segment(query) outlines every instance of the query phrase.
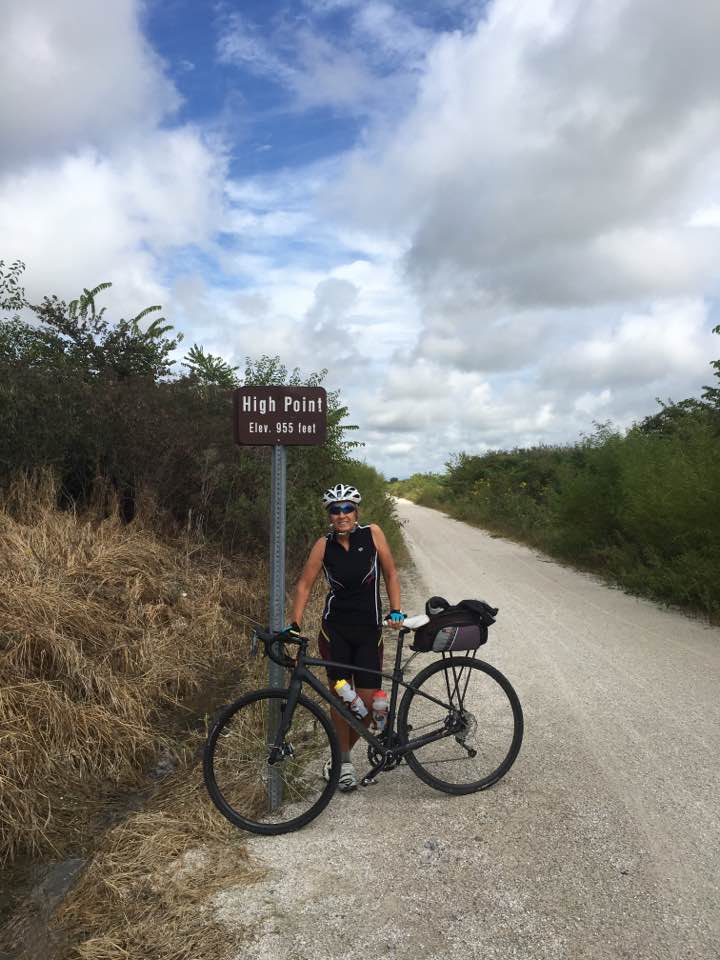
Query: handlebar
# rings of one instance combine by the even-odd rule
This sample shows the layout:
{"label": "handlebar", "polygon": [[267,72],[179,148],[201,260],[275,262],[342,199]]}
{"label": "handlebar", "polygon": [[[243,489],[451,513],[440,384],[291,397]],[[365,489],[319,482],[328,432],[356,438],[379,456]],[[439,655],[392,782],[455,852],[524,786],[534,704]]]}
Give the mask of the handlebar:
{"label": "handlebar", "polygon": [[[265,649],[265,655],[280,666],[290,669],[295,667],[295,660],[283,652],[280,652],[281,648],[288,644],[294,644],[299,647],[310,642],[307,637],[292,638],[281,632],[267,631],[255,628],[251,638],[251,655],[255,657],[258,647],[258,641],[262,641]],[[417,628],[428,621],[427,615],[420,615],[415,617],[407,618],[399,628],[399,633],[403,635]]]}
{"label": "handlebar", "polygon": [[[263,642],[265,649],[265,655],[280,666],[292,669],[295,665],[294,660],[283,653],[278,652],[278,648],[291,643],[299,646],[308,642],[308,638],[303,637],[296,639],[285,636],[282,632],[264,631],[256,628],[253,632],[251,642],[251,653],[254,657],[256,653],[259,639]],[[283,637],[282,642],[279,637]]]}

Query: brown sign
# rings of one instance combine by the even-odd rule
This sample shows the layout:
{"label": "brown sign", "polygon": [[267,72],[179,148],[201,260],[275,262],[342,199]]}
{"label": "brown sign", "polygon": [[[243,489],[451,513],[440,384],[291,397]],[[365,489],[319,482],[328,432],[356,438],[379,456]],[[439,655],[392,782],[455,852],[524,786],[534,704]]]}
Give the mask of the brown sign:
{"label": "brown sign", "polygon": [[249,386],[236,389],[234,393],[234,434],[236,442],[243,445],[311,445],[324,443],[326,438],[327,395],[324,388],[317,387],[271,386]]}

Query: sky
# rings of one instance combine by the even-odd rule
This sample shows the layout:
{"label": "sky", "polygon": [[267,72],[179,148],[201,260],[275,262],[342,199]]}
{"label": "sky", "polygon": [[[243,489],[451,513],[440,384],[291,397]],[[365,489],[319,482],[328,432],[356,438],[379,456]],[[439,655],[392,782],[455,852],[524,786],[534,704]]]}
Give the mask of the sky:
{"label": "sky", "polygon": [[720,356],[720,282],[720,4],[715,0],[337,0],[112,0],[0,0],[5,45],[0,72],[0,260],[24,260],[29,299],[55,293],[67,299],[105,280],[114,284],[104,299],[116,316],[129,316],[154,303],[185,337],[177,361],[194,342],[244,370],[245,358],[271,354],[307,374],[327,367],[326,388],[340,390],[364,446],[358,454],[390,477],[441,469],[454,453],[574,441],[608,420],[621,429],[657,410],[657,401],[695,396],[714,378],[708,362]]}

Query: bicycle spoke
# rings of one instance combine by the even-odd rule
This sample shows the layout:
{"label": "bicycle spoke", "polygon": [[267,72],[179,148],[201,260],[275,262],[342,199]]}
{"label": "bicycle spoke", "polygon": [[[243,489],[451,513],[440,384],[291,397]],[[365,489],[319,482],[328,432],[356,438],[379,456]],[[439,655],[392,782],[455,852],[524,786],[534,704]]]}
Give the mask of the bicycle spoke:
{"label": "bicycle spoke", "polygon": [[[407,754],[408,763],[416,773],[432,785],[450,792],[467,792],[487,786],[498,778],[512,761],[519,748],[522,726],[521,710],[516,696],[507,692],[508,682],[492,668],[471,658],[447,657],[426,670],[403,701],[404,711],[398,722],[405,725],[401,732],[411,741],[424,735],[422,731],[447,730],[447,735],[421,745]],[[436,699],[441,690],[447,697],[446,706],[427,698],[424,693]],[[439,768],[444,771],[442,776],[425,775],[424,770]]]}
{"label": "bicycle spoke", "polygon": [[413,724],[411,732],[414,734],[420,730],[426,729],[429,727],[433,727],[437,728],[439,722],[438,720],[434,720],[424,724]]}
{"label": "bicycle spoke", "polygon": [[[327,803],[334,788],[321,777],[321,764],[324,757],[334,755],[339,768],[339,757],[330,722],[317,706],[301,697],[294,709],[286,734],[275,751],[278,727],[286,703],[280,692],[257,691],[230,707],[218,730],[213,732],[206,751],[204,767],[206,782],[212,798],[223,814],[234,823],[256,832],[277,833],[296,828],[316,815]],[[269,786],[272,779],[278,785],[273,794],[283,797],[277,810],[269,811]],[[273,764],[268,763],[270,756],[277,756]]]}

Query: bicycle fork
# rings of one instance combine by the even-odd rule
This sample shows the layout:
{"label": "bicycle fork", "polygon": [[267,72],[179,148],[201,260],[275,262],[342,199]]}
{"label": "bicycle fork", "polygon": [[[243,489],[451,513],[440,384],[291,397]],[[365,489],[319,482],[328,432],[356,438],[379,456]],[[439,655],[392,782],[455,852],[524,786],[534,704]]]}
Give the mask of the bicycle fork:
{"label": "bicycle fork", "polygon": [[[268,719],[268,765],[272,766],[288,757],[293,755],[293,749],[291,744],[285,741],[300,694],[300,683],[291,682],[287,699],[283,708],[279,710],[279,702],[276,701],[275,709],[271,709]],[[277,731],[273,738],[273,730]]]}

